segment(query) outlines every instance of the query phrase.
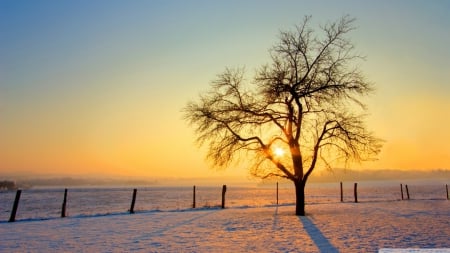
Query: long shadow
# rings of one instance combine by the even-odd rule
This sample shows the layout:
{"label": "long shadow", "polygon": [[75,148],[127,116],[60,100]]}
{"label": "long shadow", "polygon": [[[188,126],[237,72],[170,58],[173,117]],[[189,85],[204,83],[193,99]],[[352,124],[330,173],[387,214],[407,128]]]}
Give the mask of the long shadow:
{"label": "long shadow", "polygon": [[278,206],[276,206],[274,214],[274,218],[272,226],[272,230],[275,231],[277,230],[278,224]]}
{"label": "long shadow", "polygon": [[316,226],[311,220],[311,219],[305,216],[300,216],[299,219],[302,223],[305,230],[318,248],[320,252],[324,252],[329,253],[339,252],[329,241]]}

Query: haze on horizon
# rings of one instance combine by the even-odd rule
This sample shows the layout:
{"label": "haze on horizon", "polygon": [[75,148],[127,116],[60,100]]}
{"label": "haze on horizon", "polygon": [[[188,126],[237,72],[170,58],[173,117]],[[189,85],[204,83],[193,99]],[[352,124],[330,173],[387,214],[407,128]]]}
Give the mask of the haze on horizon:
{"label": "haze on horizon", "polygon": [[450,49],[450,15],[450,2],[446,1],[314,1],[233,1],[219,2],[197,1],[149,1],[127,2],[113,0],[87,1],[24,1],[0,1],[0,175],[22,175],[128,178],[249,178],[244,164],[224,171],[214,171],[204,160],[204,150],[195,146],[193,130],[183,121],[181,110],[186,102],[208,88],[209,83],[227,67],[245,66],[250,78],[256,69],[269,61],[269,49],[277,40],[279,30],[290,29],[306,15],[312,15],[313,23],[320,24],[334,20],[346,14],[356,18],[357,29],[350,34],[358,52],[367,57],[361,68],[366,76],[377,87],[376,94],[367,99],[369,110],[369,128],[386,141],[378,161],[352,165],[351,169],[433,170],[450,168]]}

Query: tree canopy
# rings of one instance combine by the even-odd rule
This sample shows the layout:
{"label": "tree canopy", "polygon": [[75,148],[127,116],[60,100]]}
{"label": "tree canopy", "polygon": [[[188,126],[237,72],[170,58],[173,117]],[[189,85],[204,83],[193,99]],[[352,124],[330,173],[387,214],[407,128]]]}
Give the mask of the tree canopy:
{"label": "tree canopy", "polygon": [[[363,57],[354,52],[354,46],[347,36],[354,28],[354,19],[346,15],[337,21],[328,23],[320,27],[317,34],[311,27],[311,17],[305,17],[301,23],[292,30],[280,32],[278,44],[274,45],[270,51],[271,62],[259,68],[251,80],[246,79],[244,68],[226,69],[212,82],[210,91],[200,95],[198,101],[190,101],[184,109],[185,117],[189,123],[195,127],[198,143],[208,147],[207,157],[218,167],[227,167],[232,161],[251,160],[253,175],[263,178],[275,176],[287,178],[302,187],[319,162],[330,167],[336,162],[362,161],[375,158],[380,150],[382,141],[367,129],[364,121],[367,108],[362,101],[363,97],[373,92],[373,84],[366,80],[358,66]],[[274,152],[281,149],[285,150],[285,154]]]}

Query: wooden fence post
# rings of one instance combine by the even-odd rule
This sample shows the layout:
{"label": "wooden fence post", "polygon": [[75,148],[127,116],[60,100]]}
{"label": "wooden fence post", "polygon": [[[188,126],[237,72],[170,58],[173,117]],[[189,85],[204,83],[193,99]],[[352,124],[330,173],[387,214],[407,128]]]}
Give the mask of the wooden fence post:
{"label": "wooden fence post", "polygon": [[357,190],[357,183],[354,183],[354,195],[355,203],[358,203]]}
{"label": "wooden fence post", "polygon": [[408,186],[409,185],[405,184],[406,193],[407,195],[407,199],[410,200],[409,189],[408,191]]}
{"label": "wooden fence post", "polygon": [[67,195],[68,189],[66,188],[64,192],[64,197],[62,207],[61,214],[61,218],[62,218],[66,217],[66,209],[67,199]]}
{"label": "wooden fence post", "polygon": [[340,201],[343,202],[343,184],[344,183],[340,182]]}
{"label": "wooden fence post", "polygon": [[448,185],[446,183],[446,194],[447,200],[450,200],[448,189]]}
{"label": "wooden fence post", "polygon": [[14,222],[15,220],[16,215],[17,211],[20,198],[21,194],[21,190],[17,190],[14,203],[13,206],[13,207],[9,221],[10,222]]}
{"label": "wooden fence post", "polygon": [[134,213],[134,209],[137,192],[137,189],[134,189],[133,192],[132,200],[130,210],[130,214],[133,214]]}
{"label": "wooden fence post", "polygon": [[403,190],[403,186],[404,185],[400,184],[401,192],[401,199],[404,200]]}
{"label": "wooden fence post", "polygon": [[227,189],[226,185],[223,185],[222,192],[222,203],[221,208],[224,209],[225,207],[225,199],[226,187]]}
{"label": "wooden fence post", "polygon": [[276,186],[276,204],[278,207],[279,201],[279,185],[277,181]]}
{"label": "wooden fence post", "polygon": [[192,207],[195,208],[196,208],[196,187],[194,184],[193,189],[193,203]]}

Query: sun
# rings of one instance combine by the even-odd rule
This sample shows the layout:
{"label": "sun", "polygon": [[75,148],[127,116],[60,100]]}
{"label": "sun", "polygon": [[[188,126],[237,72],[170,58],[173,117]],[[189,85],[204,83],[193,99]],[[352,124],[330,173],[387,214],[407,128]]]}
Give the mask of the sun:
{"label": "sun", "polygon": [[285,151],[281,148],[280,147],[276,147],[274,150],[274,152],[275,156],[276,156],[280,157],[284,155]]}

